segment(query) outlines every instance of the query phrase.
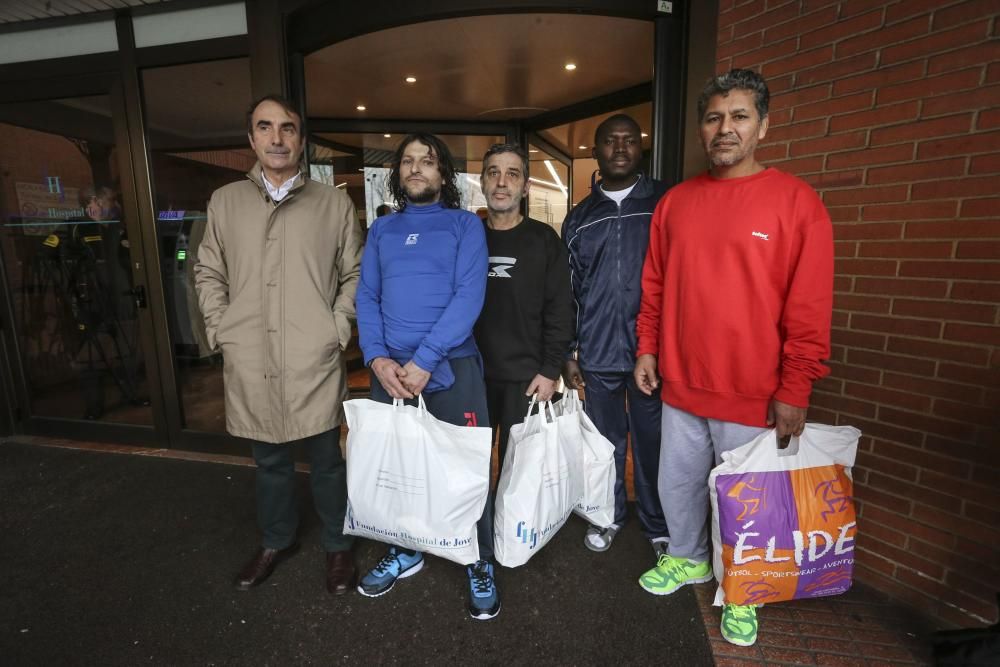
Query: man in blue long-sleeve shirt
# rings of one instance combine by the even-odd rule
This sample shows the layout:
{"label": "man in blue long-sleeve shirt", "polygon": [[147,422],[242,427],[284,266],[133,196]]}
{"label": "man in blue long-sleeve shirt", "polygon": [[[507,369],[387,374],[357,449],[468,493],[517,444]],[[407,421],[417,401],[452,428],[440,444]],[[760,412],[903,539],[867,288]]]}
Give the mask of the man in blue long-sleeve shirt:
{"label": "man in blue long-sleeve shirt", "polygon": [[[356,305],[361,350],[374,376],[371,398],[390,404],[394,398],[411,399],[422,393],[429,412],[441,421],[470,426],[488,423],[482,364],[472,331],[483,305],[488,267],[486,239],[481,221],[474,214],[461,209],[453,161],[447,146],[434,135],[411,134],[402,141],[395,154],[388,182],[399,212],[378,218],[370,230],[363,257]],[[476,619],[491,619],[499,613],[500,601],[494,579],[492,523],[492,506],[488,502],[478,526],[480,561],[468,565],[470,613]],[[392,546],[380,560],[362,579],[357,590],[370,598],[387,593],[398,579],[416,574],[423,566],[423,554]]]}

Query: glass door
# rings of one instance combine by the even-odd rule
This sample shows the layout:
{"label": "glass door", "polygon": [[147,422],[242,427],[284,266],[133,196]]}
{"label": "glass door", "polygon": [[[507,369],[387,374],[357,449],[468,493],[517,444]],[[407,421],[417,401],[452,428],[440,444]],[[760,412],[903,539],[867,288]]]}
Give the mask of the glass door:
{"label": "glass door", "polygon": [[150,240],[156,247],[167,327],[166,344],[176,386],[165,387],[168,401],[178,404],[169,411],[180,416],[180,424],[171,424],[172,436],[185,448],[197,448],[200,441],[211,451],[218,451],[226,432],[222,354],[209,346],[195,288],[194,269],[207,223],[207,204],[214,190],[230,183],[246,179],[257,158],[248,143],[246,112],[251,96],[249,60],[245,57],[147,68],[139,72],[152,194],[154,229]]}
{"label": "glass door", "polygon": [[35,82],[0,96],[0,127],[6,140],[0,143],[0,258],[3,266],[3,305],[14,326],[4,334],[16,384],[16,428],[21,432],[82,435],[92,432],[95,439],[127,439],[131,442],[153,442],[159,435],[154,407],[159,399],[151,327],[145,292],[145,278],[120,86],[108,77],[89,80]]}

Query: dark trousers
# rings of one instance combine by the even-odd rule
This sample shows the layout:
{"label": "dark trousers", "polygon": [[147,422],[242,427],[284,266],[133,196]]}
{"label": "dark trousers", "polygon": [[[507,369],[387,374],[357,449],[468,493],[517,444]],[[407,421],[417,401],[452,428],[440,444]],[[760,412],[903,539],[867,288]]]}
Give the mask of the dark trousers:
{"label": "dark trousers", "polygon": [[262,535],[262,544],[265,548],[282,549],[291,545],[295,540],[299,520],[293,446],[306,447],[311,467],[310,480],[314,504],[323,524],[321,543],[326,551],[331,552],[347,550],[353,545],[353,537],[344,535],[343,528],[347,497],[345,461],[340,448],[340,427],[290,443],[274,444],[252,441],[253,455],[257,465],[256,484],[257,519]]}
{"label": "dark trousers", "polygon": [[[440,421],[461,426],[488,426],[489,422],[486,404],[486,391],[479,360],[473,356],[449,360],[455,377],[454,383],[449,389],[422,394],[429,413]],[[488,494],[483,513],[477,524],[477,533],[481,560],[492,560],[494,555],[493,546],[493,501],[492,494]],[[376,376],[372,372],[371,385],[371,398],[379,402],[391,404],[393,400],[381,385]],[[416,405],[416,399],[407,401],[407,404]]]}
{"label": "dark trousers", "polygon": [[505,457],[511,426],[523,422],[531,399],[525,393],[529,382],[507,382],[486,380],[487,407],[489,415],[489,422],[493,429],[494,439],[499,435],[499,444],[498,449],[500,471]]}
{"label": "dark trousers", "polygon": [[622,526],[626,519],[626,497],[625,479],[627,446],[631,435],[634,480],[640,523],[647,538],[665,537],[668,533],[657,489],[659,466],[661,420],[661,401],[657,391],[651,396],[644,395],[636,386],[632,373],[592,373],[584,370],[585,392],[585,410],[597,428],[615,447],[616,480],[615,489],[615,523]]}

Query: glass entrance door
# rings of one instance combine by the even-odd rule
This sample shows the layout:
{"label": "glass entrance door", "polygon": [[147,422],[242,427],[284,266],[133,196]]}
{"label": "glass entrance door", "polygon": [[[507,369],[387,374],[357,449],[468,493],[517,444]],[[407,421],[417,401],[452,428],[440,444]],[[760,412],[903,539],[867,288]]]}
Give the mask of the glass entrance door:
{"label": "glass entrance door", "polygon": [[[150,381],[152,357],[143,265],[137,247],[141,244],[135,210],[121,99],[111,81],[96,81],[87,94],[60,95],[58,82],[39,90],[35,98],[28,92],[19,100],[0,100],[0,128],[6,140],[0,143],[0,252],[6,284],[5,305],[14,326],[5,339],[10,359],[15,360],[16,418],[25,432],[82,432],[78,421],[153,427],[155,383]],[[129,431],[132,442],[156,438],[154,429]],[[73,91],[87,88],[75,80]]]}

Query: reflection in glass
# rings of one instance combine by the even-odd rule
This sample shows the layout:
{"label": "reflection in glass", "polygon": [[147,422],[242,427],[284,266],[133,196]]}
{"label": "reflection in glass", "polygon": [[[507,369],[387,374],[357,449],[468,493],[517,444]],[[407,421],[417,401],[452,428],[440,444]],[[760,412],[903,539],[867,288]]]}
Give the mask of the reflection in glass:
{"label": "reflection in glass", "polygon": [[536,146],[529,145],[529,165],[531,186],[528,195],[528,216],[550,225],[558,232],[561,232],[562,223],[568,211],[570,174],[567,166]]}
{"label": "reflection in glass", "polygon": [[209,347],[194,285],[194,269],[207,221],[207,203],[214,189],[245,178],[257,159],[248,145],[245,112],[251,97],[248,60],[244,58],[149,69],[142,71],[143,98],[148,130],[156,225],[156,240],[184,428],[213,432],[225,432],[222,353]]}
{"label": "reflection in glass", "polygon": [[129,241],[123,220],[109,98],[95,97],[0,105],[0,124],[6,140],[0,144],[0,162],[3,166],[1,239],[31,415],[144,424],[152,423],[143,351],[140,342],[137,309],[130,270]]}

